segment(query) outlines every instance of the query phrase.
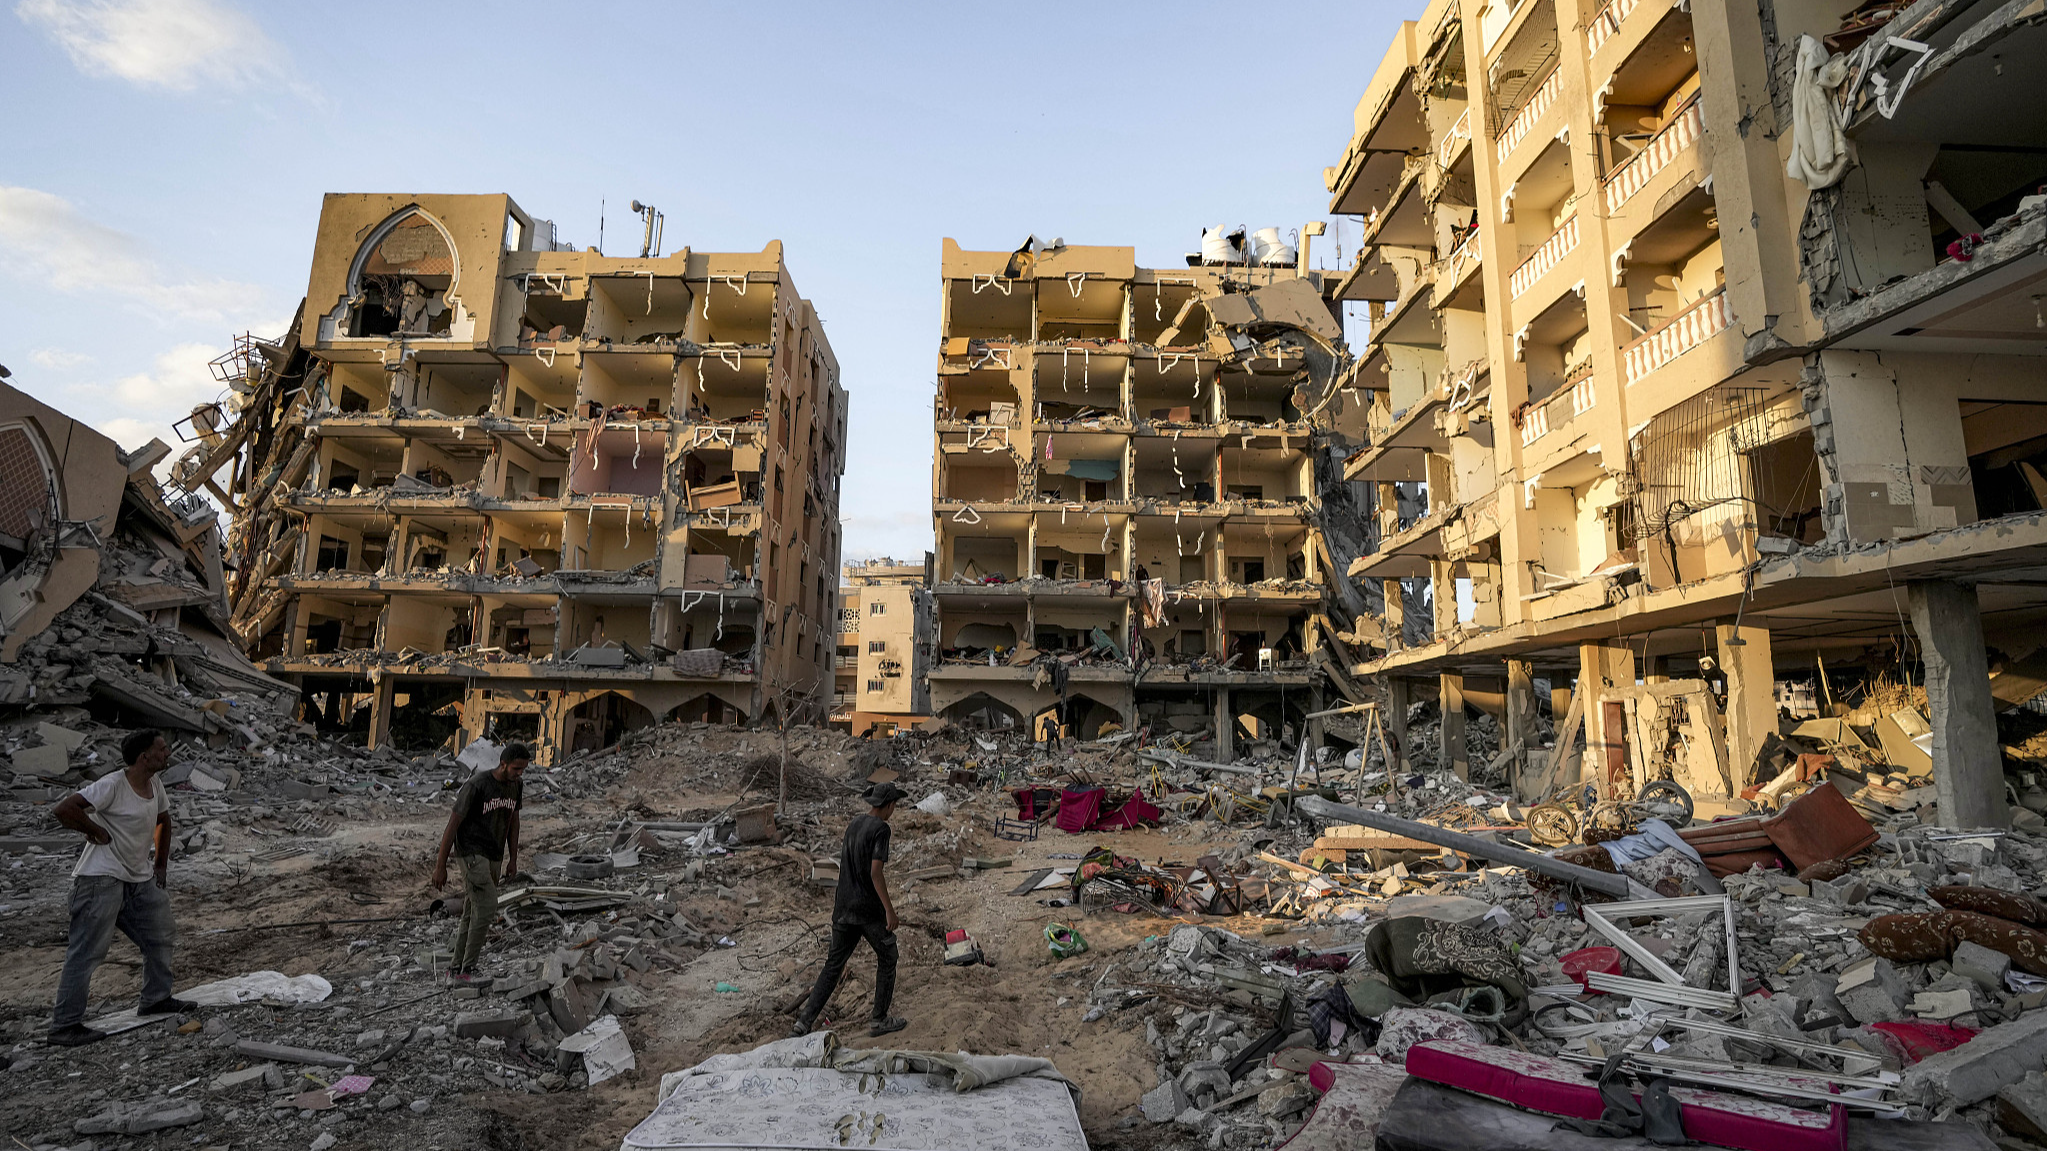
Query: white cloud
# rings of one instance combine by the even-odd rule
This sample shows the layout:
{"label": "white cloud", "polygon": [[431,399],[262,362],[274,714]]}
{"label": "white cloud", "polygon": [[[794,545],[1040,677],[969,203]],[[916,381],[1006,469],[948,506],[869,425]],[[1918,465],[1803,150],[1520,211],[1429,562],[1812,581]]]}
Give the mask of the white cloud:
{"label": "white cloud", "polygon": [[29,354],[30,361],[38,366],[50,371],[63,371],[84,365],[92,361],[92,357],[83,353],[57,348],[37,348]]}
{"label": "white cloud", "polygon": [[142,86],[181,91],[219,87],[238,88],[283,77],[283,51],[247,14],[212,0],[19,0],[14,11],[23,22],[48,34],[86,75],[114,77]]}
{"label": "white cloud", "polygon": [[139,239],[90,219],[64,198],[35,189],[0,185],[0,272],[32,278],[62,293],[122,296],[165,318],[230,327],[244,325],[265,308],[265,291],[253,285],[224,280],[185,277],[159,266]]}

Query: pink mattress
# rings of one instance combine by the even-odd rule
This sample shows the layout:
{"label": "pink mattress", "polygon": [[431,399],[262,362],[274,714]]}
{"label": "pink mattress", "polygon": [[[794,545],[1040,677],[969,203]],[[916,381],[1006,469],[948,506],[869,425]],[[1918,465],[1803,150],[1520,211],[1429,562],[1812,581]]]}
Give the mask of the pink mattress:
{"label": "pink mattress", "polygon": [[[1599,1119],[1604,1105],[1594,1081],[1586,1076],[1587,1068],[1561,1060],[1505,1048],[1453,1041],[1431,1041],[1410,1048],[1405,1066],[1410,1075],[1536,1112],[1578,1119]],[[1685,1134],[1695,1141],[1742,1151],[1843,1151],[1846,1133],[1846,1113],[1842,1105],[1831,1105],[1824,1111],[1812,1111],[1738,1095],[1674,1086],[1670,1094],[1679,1103]]]}

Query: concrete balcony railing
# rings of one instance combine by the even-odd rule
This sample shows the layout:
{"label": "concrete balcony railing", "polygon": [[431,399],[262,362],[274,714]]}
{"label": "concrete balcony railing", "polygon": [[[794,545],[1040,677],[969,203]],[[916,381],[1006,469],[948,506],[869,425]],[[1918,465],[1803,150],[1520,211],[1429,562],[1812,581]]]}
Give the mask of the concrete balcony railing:
{"label": "concrete balcony railing", "polygon": [[1636,7],[1640,0],[1609,0],[1593,18],[1587,30],[1587,55],[1596,54],[1600,47],[1618,31],[1623,21]]}
{"label": "concrete balcony railing", "polygon": [[839,655],[834,657],[835,661],[835,670],[849,670],[858,668],[858,660],[856,656]]}
{"label": "concrete balcony railing", "polygon": [[1604,182],[1604,196],[1609,214],[1613,214],[1660,171],[1701,138],[1705,131],[1702,104],[1695,93],[1669,122],[1652,137],[1641,150],[1610,174]]}
{"label": "concrete balcony railing", "polygon": [[1439,168],[1447,170],[1451,168],[1461,145],[1471,139],[1471,115],[1468,107],[1449,128],[1437,146],[1436,158]]}
{"label": "concrete balcony railing", "polygon": [[1735,319],[1723,287],[1706,296],[1682,312],[1628,344],[1622,353],[1625,382],[1631,385],[1733,325]]}
{"label": "concrete balcony railing", "polygon": [[1563,81],[1563,70],[1559,68],[1552,71],[1547,79],[1542,83],[1508,123],[1495,142],[1497,160],[1503,163],[1560,95]]}
{"label": "concrete balcony railing", "polygon": [[1537,405],[1530,407],[1525,413],[1520,430],[1520,443],[1527,448],[1552,430],[1552,426],[1564,426],[1596,405],[1596,392],[1593,376],[1587,375],[1556,392]]}
{"label": "concrete balcony railing", "polygon": [[1555,266],[1578,245],[1579,237],[1578,218],[1575,214],[1568,219],[1511,273],[1509,284],[1510,298],[1518,297]]}

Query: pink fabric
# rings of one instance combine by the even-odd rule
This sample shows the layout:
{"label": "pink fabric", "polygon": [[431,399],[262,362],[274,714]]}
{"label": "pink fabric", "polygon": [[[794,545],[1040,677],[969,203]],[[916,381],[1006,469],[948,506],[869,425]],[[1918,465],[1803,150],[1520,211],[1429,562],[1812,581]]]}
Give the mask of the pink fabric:
{"label": "pink fabric", "polygon": [[1113,812],[1101,815],[1093,826],[1098,829],[1127,829],[1158,822],[1162,811],[1145,799],[1141,793],[1134,793]]}
{"label": "pink fabric", "polygon": [[1096,826],[1100,806],[1105,794],[1101,788],[1080,791],[1066,790],[1062,792],[1056,819],[1057,828],[1069,834],[1080,834]]}
{"label": "pink fabric", "polygon": [[[1405,1066],[1410,1075],[1530,1110],[1569,1118],[1598,1119],[1604,1108],[1595,1082],[1586,1077],[1586,1069],[1565,1061],[1514,1050],[1452,1041],[1419,1043],[1408,1051]],[[1685,1134],[1696,1141],[1743,1151],[1841,1151],[1845,1144],[1846,1112],[1838,1103],[1819,1113],[1752,1098],[1690,1088],[1673,1087],[1670,1094],[1680,1105]]]}

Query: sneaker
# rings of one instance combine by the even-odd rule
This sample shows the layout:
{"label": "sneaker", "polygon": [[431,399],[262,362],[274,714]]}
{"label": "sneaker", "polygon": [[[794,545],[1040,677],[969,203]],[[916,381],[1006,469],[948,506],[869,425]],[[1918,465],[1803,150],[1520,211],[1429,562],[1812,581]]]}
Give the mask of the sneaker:
{"label": "sneaker", "polygon": [[197,1003],[168,997],[164,999],[138,1009],[138,1015],[147,1016],[166,1014],[187,1014],[198,1011],[199,1007]]}
{"label": "sneaker", "polygon": [[872,1020],[869,1031],[870,1037],[877,1037],[905,1029],[909,1023],[906,1018],[895,1016]]}
{"label": "sneaker", "polygon": [[101,1041],[109,1037],[104,1033],[87,1027],[82,1024],[75,1024],[53,1029],[46,1039],[52,1046],[77,1047]]}
{"label": "sneaker", "polygon": [[473,987],[481,989],[489,988],[495,982],[491,977],[466,969],[450,969],[448,976],[452,985],[459,987]]}

